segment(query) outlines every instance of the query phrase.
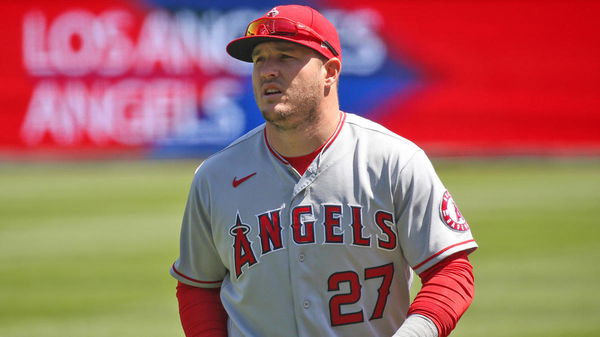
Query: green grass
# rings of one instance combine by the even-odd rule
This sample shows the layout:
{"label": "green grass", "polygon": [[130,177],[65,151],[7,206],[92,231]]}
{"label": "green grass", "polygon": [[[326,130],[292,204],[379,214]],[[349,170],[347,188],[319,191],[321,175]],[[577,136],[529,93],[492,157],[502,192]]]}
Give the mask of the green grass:
{"label": "green grass", "polygon": [[[0,164],[0,337],[15,337],[184,336],[180,328],[174,294],[175,281],[168,275],[168,268],[178,254],[179,225],[189,184],[197,163],[191,161],[163,162],[72,163],[35,165]],[[519,160],[463,161],[436,161],[437,170],[467,218],[480,247],[471,257],[476,273],[476,299],[451,336],[519,337],[600,336],[600,216],[600,162],[592,160],[553,161]]]}
{"label": "green grass", "polygon": [[0,173],[0,337],[103,336],[183,336],[179,324],[174,293],[175,282],[168,274],[168,268],[178,254],[177,246],[180,221],[188,189],[196,164],[192,162],[156,162],[152,163],[100,163],[2,167]]}

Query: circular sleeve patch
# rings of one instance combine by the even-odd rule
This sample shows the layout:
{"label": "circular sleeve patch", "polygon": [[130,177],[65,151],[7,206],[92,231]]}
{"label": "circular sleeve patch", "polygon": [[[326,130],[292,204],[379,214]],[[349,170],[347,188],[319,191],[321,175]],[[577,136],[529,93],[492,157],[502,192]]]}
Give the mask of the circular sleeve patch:
{"label": "circular sleeve patch", "polygon": [[446,191],[443,196],[443,197],[440,209],[440,213],[441,217],[445,224],[455,231],[464,232],[469,230],[470,228],[466,220],[462,215],[452,197],[448,191]]}

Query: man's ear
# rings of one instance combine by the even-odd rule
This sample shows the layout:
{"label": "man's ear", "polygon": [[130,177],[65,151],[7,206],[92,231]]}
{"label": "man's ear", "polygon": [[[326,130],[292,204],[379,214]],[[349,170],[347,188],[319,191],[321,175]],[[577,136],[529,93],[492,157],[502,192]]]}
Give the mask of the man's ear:
{"label": "man's ear", "polygon": [[339,76],[341,71],[341,66],[342,68],[341,61],[337,58],[332,58],[330,59],[325,61],[324,66],[325,72],[326,70],[325,85],[327,86],[331,86],[338,81]]}

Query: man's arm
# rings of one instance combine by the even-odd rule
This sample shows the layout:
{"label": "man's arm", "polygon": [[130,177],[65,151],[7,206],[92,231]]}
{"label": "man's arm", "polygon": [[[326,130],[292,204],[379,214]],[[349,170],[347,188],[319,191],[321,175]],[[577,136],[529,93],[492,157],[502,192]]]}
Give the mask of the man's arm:
{"label": "man's arm", "polygon": [[409,308],[408,313],[409,317],[393,337],[447,337],[455,327],[459,319],[472,302],[474,294],[474,282],[473,269],[468,259],[468,252],[459,252],[447,258],[419,275],[422,281],[422,287]]}
{"label": "man's arm", "polygon": [[227,316],[220,299],[220,288],[203,288],[191,286],[178,281],[177,290],[177,296],[179,304],[179,310],[182,326],[185,333],[186,337],[227,337]]}

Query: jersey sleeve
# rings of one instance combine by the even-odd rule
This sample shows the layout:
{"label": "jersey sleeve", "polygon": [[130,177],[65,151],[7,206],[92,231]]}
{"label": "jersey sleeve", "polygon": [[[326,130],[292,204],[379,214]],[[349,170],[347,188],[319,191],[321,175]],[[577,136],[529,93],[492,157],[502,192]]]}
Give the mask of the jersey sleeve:
{"label": "jersey sleeve", "polygon": [[214,243],[209,212],[209,187],[202,175],[201,166],[196,173],[189,192],[182,222],[180,237],[180,256],[171,267],[170,274],[179,281],[186,284],[199,287],[210,288],[219,287],[227,272]]}
{"label": "jersey sleeve", "polygon": [[468,223],[462,215],[452,197],[437,175],[430,161],[422,150],[418,150],[400,171],[396,192],[396,216],[400,243],[404,256],[415,272],[420,273],[426,270],[445,258],[460,251],[472,251],[476,249],[477,245],[471,233]]}

